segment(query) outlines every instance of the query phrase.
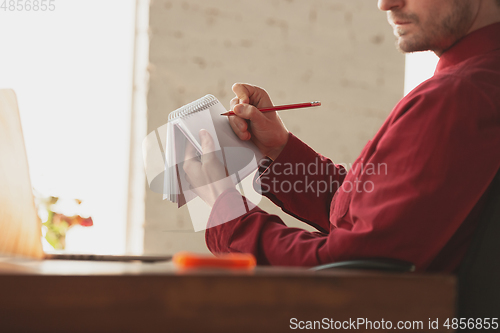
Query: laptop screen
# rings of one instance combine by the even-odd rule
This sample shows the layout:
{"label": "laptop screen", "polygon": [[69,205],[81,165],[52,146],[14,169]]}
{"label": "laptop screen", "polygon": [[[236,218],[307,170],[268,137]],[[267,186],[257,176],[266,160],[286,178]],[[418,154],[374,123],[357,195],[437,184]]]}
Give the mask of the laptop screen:
{"label": "laptop screen", "polygon": [[41,239],[41,225],[35,207],[27,160],[16,95],[13,90],[0,90],[0,253],[35,258],[43,258]]}

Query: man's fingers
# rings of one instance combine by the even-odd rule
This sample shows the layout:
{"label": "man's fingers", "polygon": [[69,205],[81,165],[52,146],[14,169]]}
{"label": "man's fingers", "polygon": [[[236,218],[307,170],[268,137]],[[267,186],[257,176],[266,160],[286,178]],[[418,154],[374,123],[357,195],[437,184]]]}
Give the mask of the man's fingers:
{"label": "man's fingers", "polygon": [[209,132],[203,129],[199,132],[203,154],[201,158],[202,160],[202,164],[212,161],[217,158],[215,154],[215,145],[213,140],[212,137]]}
{"label": "man's fingers", "polygon": [[235,116],[230,116],[229,118],[229,122],[233,130],[238,137],[242,140],[248,140],[252,137],[248,130],[248,125],[247,121],[239,117]]}
{"label": "man's fingers", "polygon": [[[250,104],[255,106],[258,108],[272,107],[273,105],[268,93],[263,89],[259,87],[253,85],[240,83],[235,83],[232,88],[238,100],[236,104]],[[233,105],[230,106],[233,107]]]}
{"label": "man's fingers", "polygon": [[207,130],[203,129],[199,131],[203,155],[211,153],[215,151],[215,147],[212,136],[210,134]]}
{"label": "man's fingers", "polygon": [[[248,123],[243,119],[237,116],[232,116],[228,117],[230,125],[237,136],[242,140],[248,140],[251,138],[251,134],[248,131]],[[240,100],[238,97],[234,97],[230,102],[230,110],[233,110],[235,106],[240,104]],[[232,87],[234,87],[239,84],[236,84]]]}
{"label": "man's fingers", "polygon": [[235,106],[233,111],[238,117],[243,118],[249,120],[254,124],[258,126],[262,124],[267,121],[267,119],[265,115],[258,109],[252,105],[246,104],[240,104]]}
{"label": "man's fingers", "polygon": [[237,106],[235,105],[240,104],[240,101],[238,97],[233,97],[235,98],[231,99],[230,104],[230,110],[233,110],[234,106]]}
{"label": "man's fingers", "polygon": [[235,83],[232,87],[232,89],[239,101],[240,102],[236,104],[243,103],[248,103],[250,102],[250,98],[253,93],[253,86],[245,84],[239,83]]}
{"label": "man's fingers", "polygon": [[185,159],[186,161],[191,160],[197,157],[197,151],[195,147],[188,141],[186,141],[186,142]]}

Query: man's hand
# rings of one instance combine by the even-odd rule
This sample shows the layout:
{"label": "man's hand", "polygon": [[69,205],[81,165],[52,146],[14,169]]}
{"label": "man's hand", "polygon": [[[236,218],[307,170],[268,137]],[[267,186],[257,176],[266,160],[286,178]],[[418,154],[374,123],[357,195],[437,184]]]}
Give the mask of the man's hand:
{"label": "man's hand", "polygon": [[237,116],[230,116],[229,121],[233,130],[241,140],[252,140],[262,153],[272,159],[276,159],[287,143],[289,133],[279,116],[276,112],[270,112],[262,113],[257,109],[274,106],[267,92],[263,89],[259,87],[246,84],[237,83],[233,85],[232,90],[237,96],[231,100],[230,107]]}
{"label": "man's hand", "polygon": [[205,130],[201,130],[199,134],[201,142],[203,154],[199,160],[196,149],[188,142],[185,154],[185,160],[183,168],[186,174],[186,179],[191,186],[194,192],[203,200],[212,207],[219,196],[226,190],[230,188],[234,188],[234,184],[231,179],[227,174],[226,170],[223,165],[219,160],[214,152],[215,148],[213,140],[210,134]]}

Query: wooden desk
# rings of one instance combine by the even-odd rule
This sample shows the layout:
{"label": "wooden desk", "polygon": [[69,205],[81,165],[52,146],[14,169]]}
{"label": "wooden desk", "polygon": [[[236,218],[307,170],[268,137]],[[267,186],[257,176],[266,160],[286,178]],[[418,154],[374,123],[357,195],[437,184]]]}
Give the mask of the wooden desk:
{"label": "wooden desk", "polygon": [[439,332],[444,330],[428,330],[429,318],[453,318],[455,313],[456,283],[454,276],[395,274],[347,271],[312,272],[305,269],[259,268],[252,272],[206,271],[179,272],[169,263],[146,264],[138,263],[54,261],[12,263],[0,262],[0,332],[268,332],[290,332],[291,317],[303,321],[321,321],[325,318],[341,321],[367,318],[372,321],[390,320],[394,326],[399,321],[422,321],[424,325],[422,332]]}

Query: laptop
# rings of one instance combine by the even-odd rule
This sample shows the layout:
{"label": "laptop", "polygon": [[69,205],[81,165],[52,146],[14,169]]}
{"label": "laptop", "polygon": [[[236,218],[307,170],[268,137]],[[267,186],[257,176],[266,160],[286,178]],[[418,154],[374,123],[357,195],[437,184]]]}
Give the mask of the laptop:
{"label": "laptop", "polygon": [[171,260],[171,256],[119,255],[73,254],[65,253],[47,254],[42,250],[41,229],[41,223],[35,207],[24,141],[16,95],[14,91],[9,89],[1,89],[0,94],[0,255],[15,256],[37,259],[88,260],[105,261],[131,261],[154,262]]}

